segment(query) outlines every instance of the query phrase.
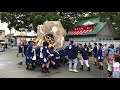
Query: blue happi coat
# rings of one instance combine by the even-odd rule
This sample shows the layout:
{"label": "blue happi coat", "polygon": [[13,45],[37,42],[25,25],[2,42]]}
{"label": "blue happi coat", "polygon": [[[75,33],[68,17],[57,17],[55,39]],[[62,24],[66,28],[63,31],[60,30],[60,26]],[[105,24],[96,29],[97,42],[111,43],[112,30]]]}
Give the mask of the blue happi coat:
{"label": "blue happi coat", "polygon": [[67,51],[68,59],[71,59],[72,60],[77,58],[77,52],[78,54],[77,47],[75,45],[69,44],[71,45],[67,46],[65,50]]}
{"label": "blue happi coat", "polygon": [[19,45],[18,48],[18,52],[21,53],[23,52],[23,47]]}
{"label": "blue happi coat", "polygon": [[47,64],[49,60],[48,61],[48,57],[50,54],[50,49],[46,46],[44,47],[40,47],[40,60],[45,64]]}
{"label": "blue happi coat", "polygon": [[54,56],[51,57],[53,61],[60,62],[60,55],[58,51],[52,50],[49,52]]}
{"label": "blue happi coat", "polygon": [[82,55],[83,60],[88,60],[89,59],[88,54],[88,53],[87,49],[83,48],[82,49],[81,47],[80,52]]}
{"label": "blue happi coat", "polygon": [[35,49],[37,58],[39,59],[40,57],[40,46]]}
{"label": "blue happi coat", "polygon": [[32,45],[29,45],[26,51],[26,62],[32,64],[33,64],[33,61],[32,60],[33,56]]}
{"label": "blue happi coat", "polygon": [[28,45],[24,45],[24,54],[26,57],[26,51],[28,47]]}
{"label": "blue happi coat", "polygon": [[99,48],[98,51],[98,62],[102,62],[103,60],[103,53],[102,48]]}
{"label": "blue happi coat", "polygon": [[59,50],[59,52],[61,59],[67,59],[67,51],[63,49],[61,50]]}
{"label": "blue happi coat", "polygon": [[98,58],[98,50],[96,45],[93,49],[95,59],[96,58]]}

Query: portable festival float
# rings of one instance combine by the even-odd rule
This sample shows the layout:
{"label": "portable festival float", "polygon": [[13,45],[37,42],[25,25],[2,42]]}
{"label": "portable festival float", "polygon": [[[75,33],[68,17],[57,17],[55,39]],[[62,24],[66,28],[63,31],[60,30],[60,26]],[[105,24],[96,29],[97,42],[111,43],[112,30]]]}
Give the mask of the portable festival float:
{"label": "portable festival float", "polygon": [[46,41],[49,43],[49,47],[53,46],[54,48],[58,49],[63,47],[64,43],[65,42],[64,37],[66,34],[66,32],[62,25],[60,21],[46,21],[42,24],[44,25],[38,25],[37,30],[37,35],[38,45],[41,46],[42,46],[43,42]]}

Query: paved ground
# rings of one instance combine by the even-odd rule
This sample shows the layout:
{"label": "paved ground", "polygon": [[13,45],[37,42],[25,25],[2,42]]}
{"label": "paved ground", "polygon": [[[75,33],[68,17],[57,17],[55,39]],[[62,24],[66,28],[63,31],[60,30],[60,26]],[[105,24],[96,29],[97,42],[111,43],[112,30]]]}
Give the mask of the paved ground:
{"label": "paved ground", "polygon": [[[18,56],[20,57],[16,57],[17,49],[16,47],[8,49],[7,48],[6,52],[0,52],[0,78],[106,78],[106,67],[105,65],[104,70],[100,70],[96,69],[98,68],[98,66],[94,66],[92,62],[93,61],[92,58],[90,60],[91,72],[87,72],[86,70],[87,68],[85,67],[83,71],[81,71],[79,70],[80,66],[80,63],[78,63],[78,68],[79,72],[77,73],[72,72],[68,72],[68,65],[63,65],[59,68],[55,70],[54,68],[54,71],[51,67],[50,69],[50,73],[42,73],[41,71],[41,67],[38,67],[34,70],[36,71],[29,71],[24,68],[26,68],[24,58],[25,57]],[[19,61],[20,62],[23,61],[24,63],[23,65],[18,65]]]}

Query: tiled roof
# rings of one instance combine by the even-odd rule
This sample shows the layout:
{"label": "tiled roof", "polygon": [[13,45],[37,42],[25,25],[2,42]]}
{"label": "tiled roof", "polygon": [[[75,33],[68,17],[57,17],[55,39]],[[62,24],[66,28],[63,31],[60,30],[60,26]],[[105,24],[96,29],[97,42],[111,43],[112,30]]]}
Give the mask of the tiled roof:
{"label": "tiled roof", "polygon": [[[83,35],[96,34],[102,29],[107,22],[101,22],[100,23],[99,18],[94,18],[92,19],[81,21],[76,24],[74,29],[69,31],[68,34],[69,35]],[[95,24],[90,25],[93,27],[86,26],[84,25],[83,24],[87,22],[88,21],[89,21]]]}

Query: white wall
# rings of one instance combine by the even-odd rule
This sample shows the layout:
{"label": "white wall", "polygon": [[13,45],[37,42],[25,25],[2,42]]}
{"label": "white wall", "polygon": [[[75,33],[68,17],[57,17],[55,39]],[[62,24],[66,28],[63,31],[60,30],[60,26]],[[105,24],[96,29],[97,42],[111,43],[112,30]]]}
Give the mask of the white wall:
{"label": "white wall", "polygon": [[[17,46],[21,43],[20,38],[21,37],[17,37]],[[30,41],[32,39],[33,40],[35,38],[26,38],[27,41]],[[25,41],[25,38],[21,39],[23,40],[24,39]]]}
{"label": "white wall", "polygon": [[80,36],[78,37],[73,37],[69,39],[71,40],[72,38],[72,40],[77,42],[80,41],[93,41],[91,40],[96,41],[96,37],[94,36]]}

